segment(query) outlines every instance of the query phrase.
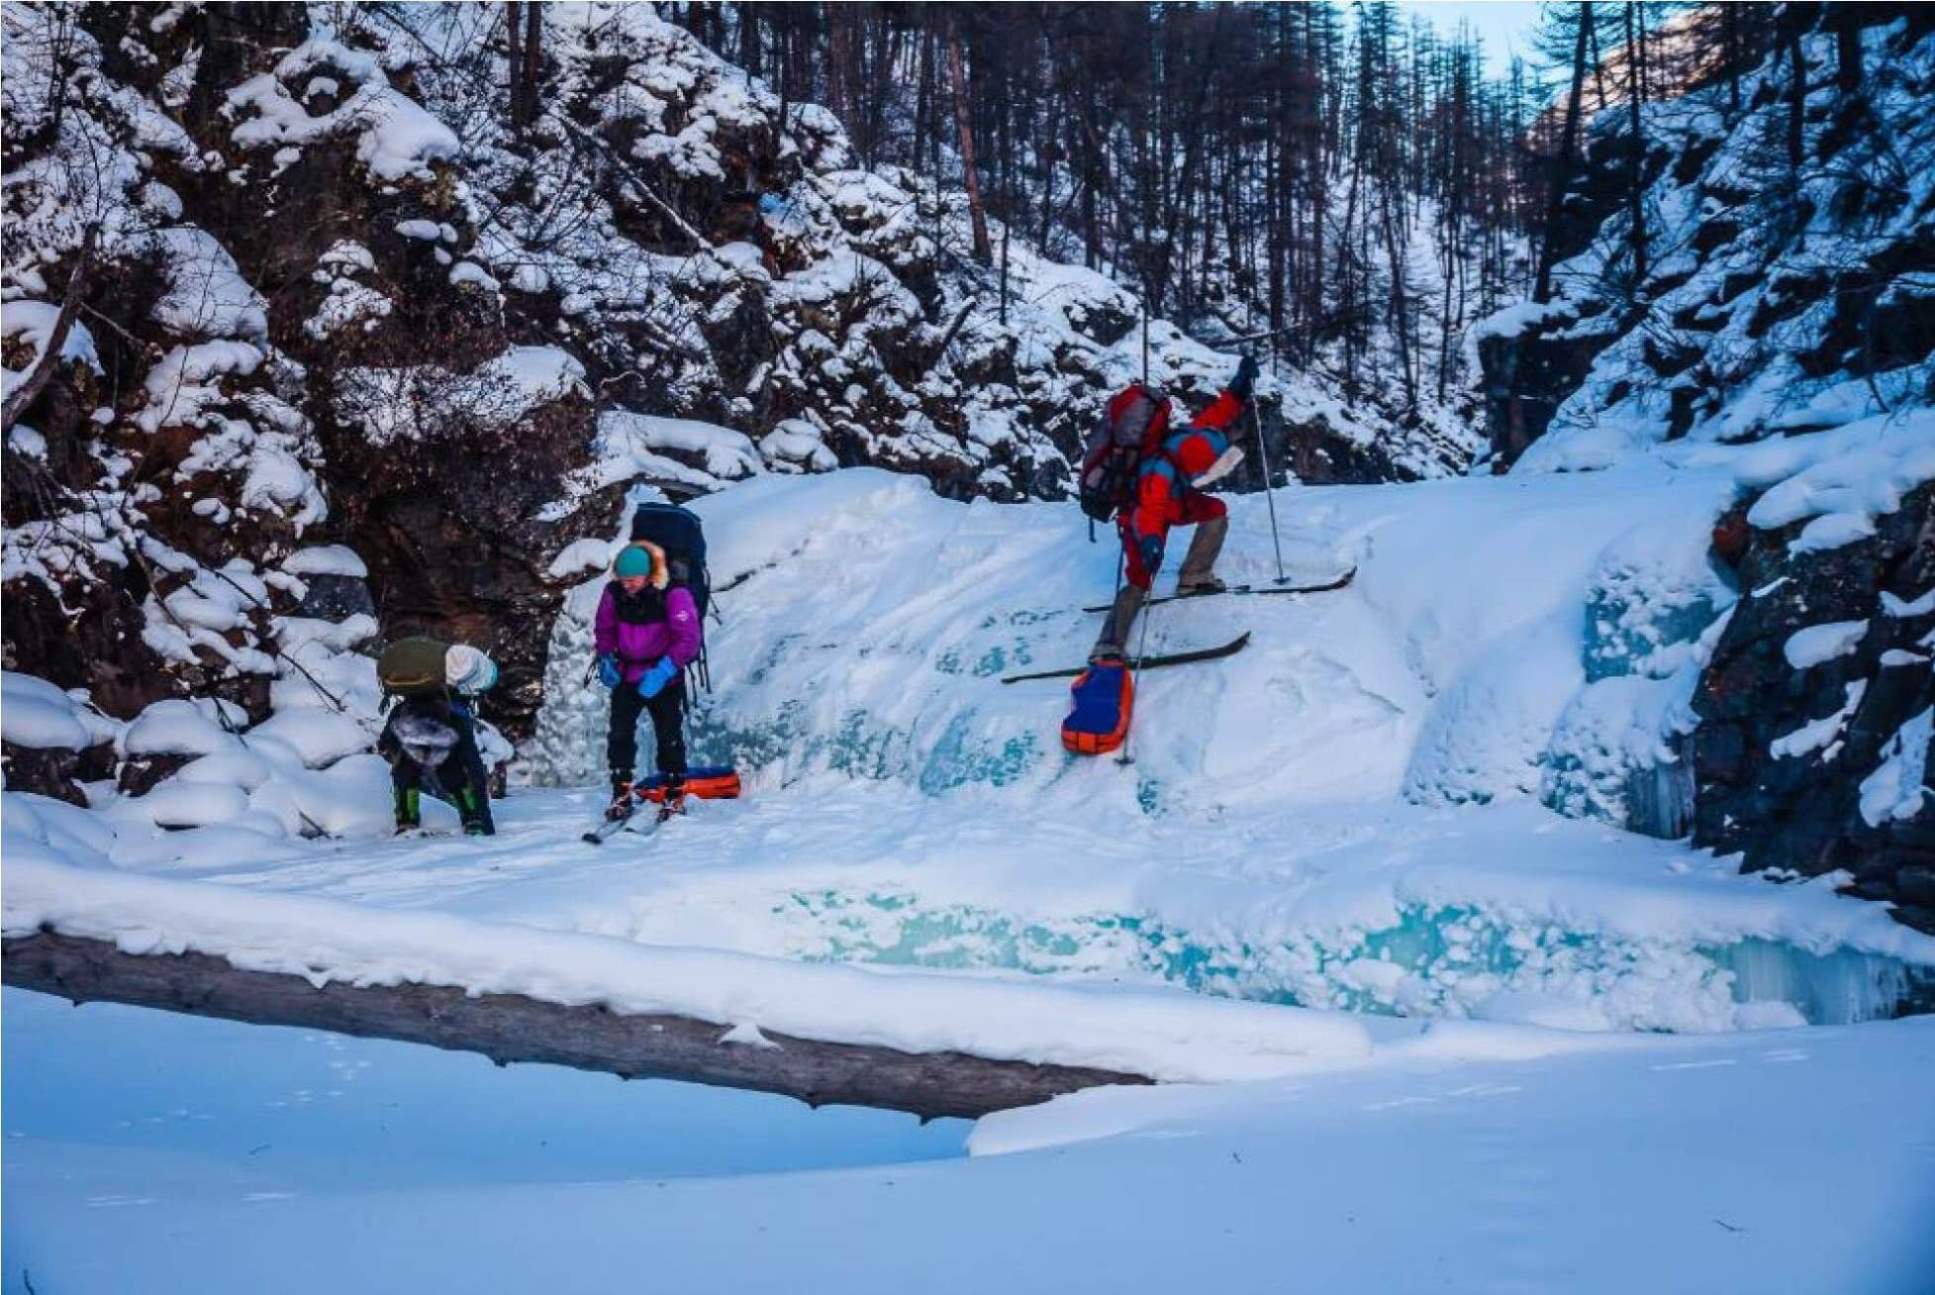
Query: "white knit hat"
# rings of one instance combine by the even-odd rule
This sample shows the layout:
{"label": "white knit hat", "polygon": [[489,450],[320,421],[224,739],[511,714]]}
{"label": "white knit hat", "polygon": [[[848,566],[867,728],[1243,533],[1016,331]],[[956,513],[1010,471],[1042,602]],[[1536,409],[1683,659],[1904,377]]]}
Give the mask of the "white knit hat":
{"label": "white knit hat", "polygon": [[458,644],[448,648],[445,655],[446,680],[449,686],[459,692],[476,694],[486,692],[494,686],[498,677],[498,669],[488,656],[474,647]]}

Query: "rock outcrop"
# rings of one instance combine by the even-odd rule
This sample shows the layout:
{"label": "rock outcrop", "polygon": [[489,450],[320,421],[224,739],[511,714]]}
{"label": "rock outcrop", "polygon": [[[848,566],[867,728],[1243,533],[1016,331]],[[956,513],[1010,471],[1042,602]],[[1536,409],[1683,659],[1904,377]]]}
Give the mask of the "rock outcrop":
{"label": "rock outcrop", "polygon": [[[1858,86],[1838,76],[1836,34],[1823,27],[1798,32],[1805,80],[1797,158],[1788,148],[1794,100],[1791,61],[1777,56],[1742,81],[1739,113],[1717,85],[1644,105],[1644,174],[1653,252],[1644,276],[1635,276],[1625,191],[1634,145],[1627,106],[1597,116],[1553,236],[1553,300],[1509,308],[1477,328],[1495,469],[1594,470],[1672,442],[1770,442],[1742,472],[1742,501],[1715,531],[1713,558],[1732,573],[1740,595],[1701,672],[1692,703],[1692,840],[1742,859],[1743,869],[1797,877],[1845,872],[1851,893],[1892,902],[1903,921],[1935,931],[1935,798],[1927,794],[1935,620],[1935,422],[1935,300],[1926,283],[1935,252],[1928,159],[1935,156],[1935,121],[1924,107],[1935,84],[1935,35],[1925,17],[1888,5],[1855,9],[1864,60]],[[1819,24],[1818,7],[1789,6],[1778,22]]]}
{"label": "rock outcrop", "polygon": [[1693,737],[1697,843],[1743,856],[1743,869],[1813,876],[1845,870],[1850,893],[1894,902],[1898,917],[1935,933],[1935,795],[1926,790],[1932,769],[1930,712],[1935,702],[1935,481],[1907,493],[1899,508],[1875,519],[1872,535],[1826,550],[1796,544],[1812,517],[1765,530],[1749,526],[1745,507],[1730,515],[1718,534],[1720,551],[1734,562],[1743,595],[1718,643],[1692,702],[1701,722]]}

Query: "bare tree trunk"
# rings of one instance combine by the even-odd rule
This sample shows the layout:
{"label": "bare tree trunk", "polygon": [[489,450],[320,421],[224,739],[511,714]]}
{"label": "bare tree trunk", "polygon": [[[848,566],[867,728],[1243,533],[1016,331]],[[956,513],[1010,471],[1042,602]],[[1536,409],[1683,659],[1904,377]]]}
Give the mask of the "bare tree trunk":
{"label": "bare tree trunk", "polygon": [[523,43],[522,32],[522,6],[519,0],[508,0],[505,5],[508,57],[508,87],[509,121],[514,130],[521,129],[524,124],[522,116]]}
{"label": "bare tree trunk", "polygon": [[1790,171],[1798,173],[1804,158],[1804,120],[1806,93],[1806,71],[1799,26],[1789,21],[1785,26],[1785,37],[1790,67],[1790,108],[1787,124],[1787,154]]}
{"label": "bare tree trunk", "polygon": [[536,119],[543,58],[543,6],[534,0],[525,4],[526,34],[524,45],[522,121],[527,125]]}
{"label": "bare tree trunk", "polygon": [[948,57],[960,150],[972,230],[974,258],[982,265],[991,265],[993,257],[980,190],[976,165],[969,94],[957,26],[950,26],[948,38]]}
{"label": "bare tree trunk", "polygon": [[56,368],[82,301],[99,233],[99,225],[89,225],[86,229],[76,264],[68,279],[61,306],[43,350],[26,379],[9,395],[0,411],[0,443],[9,434],[22,414],[36,399]]}
{"label": "bare tree trunk", "polygon": [[1552,242],[1562,209],[1565,182],[1569,177],[1577,138],[1587,53],[1592,25],[1592,4],[1586,3],[1580,6],[1579,28],[1576,37],[1571,81],[1560,146],[1549,184],[1548,199],[1534,289],[1533,300],[1538,303],[1548,302],[1551,294]]}
{"label": "bare tree trunk", "polygon": [[1150,1084],[1146,1076],[1088,1068],[990,1059],[958,1052],[908,1053],[880,1046],[843,1044],[766,1032],[767,1046],[724,1042],[732,1024],[678,1016],[621,1014],[599,1004],[572,1007],[516,995],[469,996],[463,988],[414,984],[360,987],[335,980],[318,987],[301,975],[238,969],[223,958],[202,953],[142,955],[121,952],[112,942],[44,932],[5,940],[0,966],[6,984],[82,1001],[110,1001],[237,1021],[323,1029],[360,1037],[384,1038],[482,1054],[501,1064],[536,1061],[616,1074],[626,1078],[662,1078],[784,1094],[814,1105],[843,1104],[907,1111],[925,1119],[946,1116],[972,1118],[1100,1084]]}
{"label": "bare tree trunk", "polygon": [[1627,74],[1632,154],[1629,169],[1629,241],[1633,262],[1633,293],[1636,299],[1647,276],[1647,241],[1644,218],[1643,188],[1645,144],[1643,130],[1640,42],[1644,28],[1636,25],[1637,4],[1628,0],[1624,7],[1625,36],[1627,47]]}
{"label": "bare tree trunk", "polygon": [[1851,3],[1840,3],[1829,6],[1829,18],[1836,37],[1837,61],[1837,86],[1844,92],[1852,92],[1860,87],[1863,77],[1862,36],[1860,7]]}
{"label": "bare tree trunk", "polygon": [[825,6],[828,34],[828,106],[837,118],[853,133],[857,124],[853,117],[850,90],[852,85],[851,66],[853,55],[853,35],[852,28],[855,5],[835,3]]}
{"label": "bare tree trunk", "polygon": [[735,7],[738,22],[737,61],[746,72],[753,76],[761,75],[761,53],[759,33],[759,23],[754,10],[748,5],[742,4]]}

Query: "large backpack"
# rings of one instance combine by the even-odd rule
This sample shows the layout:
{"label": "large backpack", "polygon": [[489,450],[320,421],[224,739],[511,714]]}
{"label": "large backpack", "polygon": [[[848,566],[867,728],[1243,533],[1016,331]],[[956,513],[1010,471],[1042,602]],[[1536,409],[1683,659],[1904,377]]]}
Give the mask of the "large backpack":
{"label": "large backpack", "polygon": [[633,541],[646,540],[664,550],[671,581],[685,585],[693,598],[701,632],[700,655],[695,663],[698,682],[710,692],[709,660],[704,637],[704,627],[710,604],[710,582],[702,523],[695,513],[677,504],[644,502],[636,505],[630,534]]}
{"label": "large backpack", "polygon": [[706,561],[706,545],[701,522],[696,514],[678,504],[646,502],[638,504],[632,520],[631,539],[649,541],[665,551],[672,582],[684,584],[691,593],[702,627],[710,604],[710,584]]}
{"label": "large backpack", "polygon": [[1092,521],[1106,522],[1133,505],[1137,472],[1144,460],[1156,450],[1167,430],[1168,403],[1163,394],[1135,382],[1111,398],[1087,442],[1078,481],[1078,501],[1084,514]]}
{"label": "large backpack", "polygon": [[446,644],[434,638],[417,636],[399,639],[384,647],[378,658],[377,673],[383,692],[389,697],[412,697],[441,694],[446,691]]}

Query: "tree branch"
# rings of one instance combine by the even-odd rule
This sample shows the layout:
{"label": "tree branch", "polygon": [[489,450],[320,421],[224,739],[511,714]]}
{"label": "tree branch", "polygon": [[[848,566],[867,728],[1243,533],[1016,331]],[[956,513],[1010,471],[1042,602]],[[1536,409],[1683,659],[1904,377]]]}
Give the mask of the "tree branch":
{"label": "tree branch", "polygon": [[0,439],[10,433],[21,415],[39,395],[57,366],[76,315],[79,311],[99,232],[99,224],[90,224],[85,231],[78,261],[68,280],[62,304],[44,349],[26,380],[9,395],[0,409]]}

